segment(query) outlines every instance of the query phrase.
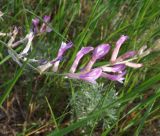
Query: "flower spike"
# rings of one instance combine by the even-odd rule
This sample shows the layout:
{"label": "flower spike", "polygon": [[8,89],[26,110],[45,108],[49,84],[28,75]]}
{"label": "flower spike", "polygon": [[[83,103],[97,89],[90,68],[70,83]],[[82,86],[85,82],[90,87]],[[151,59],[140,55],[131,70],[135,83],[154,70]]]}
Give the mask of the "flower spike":
{"label": "flower spike", "polygon": [[[141,63],[134,63],[133,61],[139,58],[141,58],[147,55],[152,51],[154,51],[159,50],[160,40],[158,40],[154,48],[151,48],[147,49],[147,46],[144,46],[139,49],[139,51],[129,51],[119,56],[118,55],[120,49],[122,45],[128,38],[128,36],[122,35],[118,40],[112,54],[111,58],[109,62],[106,62],[107,64],[100,66],[93,68],[93,66],[97,60],[99,60],[103,58],[110,50],[110,45],[108,44],[101,44],[94,49],[93,47],[83,47],[79,50],[73,63],[70,69],[70,73],[64,75],[68,76],[66,77],[82,80],[93,84],[97,84],[96,80],[101,77],[106,78],[113,81],[117,81],[121,83],[122,83],[125,78],[126,70],[126,66],[134,68],[139,68],[143,66]],[[22,39],[22,38],[18,41],[15,42],[16,36],[18,34],[18,30],[16,26],[13,32],[11,33],[1,33],[0,31],[0,36],[5,36],[5,35],[10,37],[10,39],[7,44],[8,48],[8,52],[9,54],[15,62],[21,66],[24,64],[22,62],[28,61],[29,66],[35,69],[32,65],[32,63],[37,63],[34,65],[38,65],[36,70],[38,70],[41,74],[45,71],[52,67],[52,72],[57,72],[59,67],[60,62],[62,61],[67,50],[71,48],[73,45],[72,41],[68,43],[62,42],[56,57],[50,61],[46,59],[37,59],[37,57],[31,59],[27,57],[30,50],[31,50],[32,42],[35,36],[38,36],[45,32],[50,32],[52,29],[46,25],[50,22],[52,16],[44,16],[43,20],[43,24],[39,27],[40,20],[38,18],[32,19],[32,27],[33,27],[29,33]],[[85,55],[91,52],[92,50],[92,54],[91,58],[88,63],[79,73],[75,73],[77,69],[79,63],[82,58]],[[21,44],[22,43],[26,43],[26,44],[22,51],[18,54],[12,49],[14,48]],[[0,13],[0,18],[1,16],[1,11]]]}

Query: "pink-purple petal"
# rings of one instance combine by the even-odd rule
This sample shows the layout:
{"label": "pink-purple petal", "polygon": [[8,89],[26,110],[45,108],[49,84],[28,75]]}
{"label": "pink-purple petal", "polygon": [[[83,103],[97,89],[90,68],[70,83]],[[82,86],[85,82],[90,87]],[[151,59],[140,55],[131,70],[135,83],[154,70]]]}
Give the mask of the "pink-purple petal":
{"label": "pink-purple petal", "polygon": [[89,72],[85,74],[80,75],[79,78],[86,81],[91,83],[96,84],[96,79],[97,79],[101,76],[102,72],[102,69],[100,68],[96,68],[94,69],[93,69]]}
{"label": "pink-purple petal", "polygon": [[61,59],[66,51],[73,46],[73,43],[71,42],[67,43],[63,42],[61,44],[60,50],[59,48],[58,54],[56,58],[56,60],[55,58],[52,62],[51,60],[51,63],[54,64],[53,69],[54,72],[57,72],[60,62]]}
{"label": "pink-purple petal", "polygon": [[75,74],[77,73],[71,73],[67,74],[68,77],[82,80],[86,81],[90,83],[95,84],[97,83],[96,80],[97,79],[100,77],[102,73],[102,69],[100,68],[96,68],[94,69],[93,69],[89,72],[85,73],[81,73]]}
{"label": "pink-purple petal", "polygon": [[49,27],[48,27],[46,23],[49,23],[50,19],[51,21],[51,16],[49,16],[45,15],[43,19],[44,21],[44,22],[41,27],[40,30],[41,33],[46,32],[51,32],[53,30]]}
{"label": "pink-purple petal", "polygon": [[97,60],[97,59],[101,59],[103,57],[108,53],[110,49],[110,45],[108,44],[102,44],[98,46],[98,48],[97,46],[93,52],[92,59]]}
{"label": "pink-purple petal", "polygon": [[32,23],[34,26],[38,26],[39,22],[40,22],[38,18],[34,18],[36,19],[32,19]]}
{"label": "pink-purple petal", "polygon": [[61,58],[66,51],[73,46],[73,43],[71,42],[67,43],[63,42],[62,41],[61,46],[58,52],[57,58]]}
{"label": "pink-purple petal", "polygon": [[111,58],[111,62],[114,62],[115,61],[117,57],[121,46],[128,38],[128,36],[126,36],[122,35],[118,41],[117,40],[116,45],[113,51]]}
{"label": "pink-purple petal", "polygon": [[102,73],[102,69],[100,68],[94,68],[96,69],[92,69],[91,71],[81,75],[80,76],[81,79],[86,79],[88,78],[91,79],[89,78],[96,79],[99,77],[100,77],[101,73]]}
{"label": "pink-purple petal", "polygon": [[35,34],[38,33],[39,30],[38,29],[39,22],[40,22],[38,18],[34,18],[36,19],[32,19],[33,31]]}
{"label": "pink-purple petal", "polygon": [[94,49],[93,47],[82,47],[80,51],[77,53],[76,58],[73,63],[71,67],[70,72],[73,73],[75,72],[79,63],[79,62],[84,55],[88,53]]}
{"label": "pink-purple petal", "polygon": [[78,52],[76,56],[82,58],[80,57],[84,57],[82,56],[88,53],[94,49],[95,48],[88,46],[90,47],[82,47],[80,51]]}
{"label": "pink-purple petal", "polygon": [[116,59],[116,62],[119,62],[129,58],[133,57],[138,53],[135,51],[129,51],[120,56]]}
{"label": "pink-purple petal", "polygon": [[102,44],[100,45],[94,49],[93,54],[91,59],[85,68],[86,71],[90,71],[92,67],[96,61],[97,59],[101,59],[103,57],[108,53],[110,49],[110,45],[108,44]]}
{"label": "pink-purple petal", "polygon": [[45,15],[43,18],[44,22],[48,23],[51,19],[51,16]]}
{"label": "pink-purple petal", "polygon": [[118,64],[116,65],[115,65],[111,67],[103,66],[101,67],[104,72],[117,72],[121,73],[122,70],[123,72],[126,67],[125,64]]}
{"label": "pink-purple petal", "polygon": [[121,72],[123,73],[117,74],[112,74],[104,73],[104,71],[101,75],[101,77],[103,77],[113,81],[117,81],[121,83],[123,83],[124,78],[125,80],[124,76],[126,73],[126,71]]}

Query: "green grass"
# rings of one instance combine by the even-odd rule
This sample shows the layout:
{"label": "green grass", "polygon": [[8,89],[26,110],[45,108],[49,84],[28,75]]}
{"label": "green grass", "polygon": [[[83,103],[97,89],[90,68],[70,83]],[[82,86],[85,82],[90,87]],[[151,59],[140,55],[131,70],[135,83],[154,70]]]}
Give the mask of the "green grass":
{"label": "green grass", "polygon": [[[160,95],[159,86],[160,88],[159,56],[159,52],[154,52],[139,61],[145,65],[139,69],[127,69],[127,75],[124,85],[120,85],[114,82],[108,81],[103,79],[98,82],[110,87],[104,89],[105,94],[99,101],[92,112],[88,114],[82,119],[76,118],[74,110],[76,110],[76,94],[83,89],[83,83],[77,81],[65,79],[62,74],[68,72],[79,49],[83,46],[91,45],[95,47],[102,43],[109,43],[113,48],[118,38],[122,35],[128,35],[129,39],[122,47],[120,54],[130,50],[138,50],[144,45],[148,45],[151,49],[156,45],[155,41],[160,38],[160,13],[159,9],[160,1],[154,0],[93,0],[82,1],[80,0],[49,0],[51,1],[41,0],[38,2],[35,0],[3,0],[0,3],[0,10],[4,12],[3,21],[0,20],[0,32],[9,32],[14,25],[19,26],[21,31],[17,38],[24,37],[30,30],[32,18],[37,17],[42,21],[42,17],[47,14],[52,16],[52,21],[48,24],[53,31],[35,38],[33,44],[33,48],[31,57],[38,55],[43,58],[51,59],[55,57],[62,41],[73,41],[74,47],[68,51],[60,67],[59,73],[55,74],[50,72],[41,75],[28,66],[28,61],[20,68],[11,58],[8,54],[5,44],[9,39],[6,37],[0,37],[0,98],[1,110],[7,113],[13,112],[15,121],[9,126],[15,131],[17,135],[28,135],[39,133],[46,135],[51,135],[56,136],[69,134],[76,135],[83,135],[83,129],[88,128],[88,124],[91,120],[94,125],[87,131],[85,131],[86,135],[93,135],[96,133],[103,136],[109,135],[118,136],[131,134],[136,136],[140,135],[144,135],[144,133],[153,134],[151,128],[155,127],[154,123],[160,118],[159,113],[160,109],[159,105]],[[104,126],[100,123],[101,128],[97,131],[97,120],[102,117],[107,109],[113,108],[117,103],[118,105],[116,120],[111,123],[110,127]],[[112,88],[118,93],[118,99],[112,101],[108,104],[103,101]],[[110,58],[97,62],[96,66],[106,64]],[[81,67],[89,61],[89,55],[82,62]],[[14,111],[14,108],[22,114],[20,115]],[[16,49],[17,53],[22,47]],[[158,134],[158,129],[154,134]],[[16,119],[18,115],[20,119]],[[0,125],[4,123],[0,121]],[[88,108],[90,105],[86,105]],[[17,127],[13,127],[15,124]]]}

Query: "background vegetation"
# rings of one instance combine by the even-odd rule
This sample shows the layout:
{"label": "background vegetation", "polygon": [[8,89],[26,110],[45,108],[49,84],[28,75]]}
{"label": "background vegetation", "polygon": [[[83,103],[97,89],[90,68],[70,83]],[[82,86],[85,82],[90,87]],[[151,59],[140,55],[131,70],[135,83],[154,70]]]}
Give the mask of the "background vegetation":
{"label": "background vegetation", "polygon": [[[0,135],[28,135],[26,136],[35,135],[89,135],[100,135],[104,136],[109,135],[113,136],[130,135],[140,136],[153,135],[160,136],[160,108],[159,104],[160,96],[160,57],[157,47],[157,52],[153,52],[146,57],[140,60],[144,65],[141,69],[127,69],[127,75],[124,84],[120,84],[106,80],[98,80],[99,85],[95,86],[89,85],[83,82],[66,79],[61,75],[62,71],[67,72],[72,64],[78,50],[83,46],[91,45],[95,47],[99,44],[104,43],[109,43],[114,47],[116,41],[122,34],[127,35],[131,38],[124,44],[120,53],[123,53],[129,50],[137,50],[145,44],[152,48],[160,44],[157,40],[160,38],[160,1],[156,0],[47,0],[0,0],[0,10],[4,13],[3,20],[0,21],[0,32],[10,32],[14,26],[20,27],[19,37],[24,37],[26,33],[30,31],[32,19],[36,17],[42,18],[45,14],[53,16],[50,25],[53,30],[52,32],[40,36],[33,40],[33,51],[32,55],[50,59],[55,57],[62,41],[73,41],[74,47],[67,54],[60,66],[59,74],[48,73],[44,75],[40,75],[25,65],[20,68],[11,58],[8,54],[3,42],[7,43],[8,37],[0,37],[0,102],[1,106],[0,113]],[[81,67],[89,60],[89,56],[83,59]],[[106,63],[107,58],[100,63]],[[21,50],[23,46],[21,46],[16,50]]]}

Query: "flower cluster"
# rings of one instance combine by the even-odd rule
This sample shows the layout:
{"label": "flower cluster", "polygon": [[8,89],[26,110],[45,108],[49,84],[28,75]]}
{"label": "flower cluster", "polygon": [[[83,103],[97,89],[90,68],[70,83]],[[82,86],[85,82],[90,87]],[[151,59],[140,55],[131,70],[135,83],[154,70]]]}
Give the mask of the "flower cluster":
{"label": "flower cluster", "polygon": [[[126,73],[126,67],[139,68],[143,66],[141,65],[143,64],[131,62],[136,59],[137,59],[145,54],[146,55],[151,52],[148,50],[145,51],[146,47],[147,46],[143,46],[139,51],[129,51],[119,56],[118,55],[120,48],[124,42],[128,39],[128,36],[126,36],[122,35],[116,43],[115,47],[112,53],[111,59],[109,64],[98,67],[94,67],[94,63],[95,64],[97,60],[99,60],[103,58],[107,55],[111,48],[109,44],[102,44],[98,46],[94,49],[94,47],[82,47],[78,52],[76,55],[75,59],[70,69],[70,72],[66,74],[67,77],[77,79],[83,80],[91,83],[96,84],[96,80],[101,77],[106,78],[110,80],[117,81],[121,83],[123,83],[124,77]],[[63,57],[64,53],[70,48],[72,47],[72,43],[66,43],[62,42],[60,49],[56,58],[46,64],[42,65],[38,67],[41,73],[52,67],[54,72],[57,72],[59,63],[60,61],[59,59]],[[88,54],[92,51],[92,55],[89,62],[88,63],[80,72],[76,73],[77,68],[80,61],[84,55]]]}
{"label": "flower cluster", "polygon": [[[102,44],[97,47],[94,50],[93,47],[84,47],[78,52],[75,60],[72,66],[70,72],[72,73],[67,74],[68,77],[73,78],[84,80],[94,84],[96,83],[96,79],[100,78],[101,77],[106,78],[110,80],[117,81],[121,83],[123,83],[124,77],[126,73],[126,66],[136,68],[138,68],[142,66],[142,64],[135,63],[131,62],[132,60],[137,59],[137,58],[140,54],[139,52],[133,51],[126,52],[126,53],[118,57],[118,55],[120,48],[122,45],[128,38],[127,36],[122,35],[118,41],[117,41],[111,57],[110,62],[109,64],[102,66],[94,68],[94,65],[96,61],[101,59],[105,57],[110,50],[110,45],[108,44]],[[84,70],[78,73],[75,73],[76,68],[79,62],[83,55],[91,51],[93,50],[93,52],[90,60],[84,69]],[[141,51],[144,52],[144,51],[145,50]]]}
{"label": "flower cluster", "polygon": [[[29,32],[24,38],[19,40],[15,42],[16,37],[19,31],[20,30],[16,27],[14,27],[14,29],[12,33],[0,33],[0,36],[9,36],[10,38],[10,39],[7,44],[8,50],[9,55],[11,56],[13,60],[21,66],[22,66],[22,65],[21,61],[25,61],[28,60],[27,55],[28,57],[28,52],[31,50],[32,42],[35,36],[36,36],[43,33],[47,32],[51,32],[52,29],[46,25],[48,24],[51,19],[51,17],[49,16],[44,16],[43,21],[43,23],[39,29],[40,21],[38,18],[33,19],[32,22],[32,28]],[[14,52],[11,51],[11,49],[13,49],[20,45],[21,44],[23,43],[26,43],[25,48],[18,54]],[[29,60],[30,62],[43,63],[43,61],[42,60],[30,59]]]}
{"label": "flower cluster", "polygon": [[[112,52],[111,58],[108,64],[101,66],[97,67],[96,68],[94,64],[98,61],[105,58],[105,57],[109,52],[111,50],[111,46],[108,44],[102,44],[98,46],[95,48],[90,46],[88,47],[82,47],[78,52],[76,55],[75,59],[69,71],[70,72],[66,74],[65,73],[66,77],[71,78],[78,79],[86,81],[90,83],[97,84],[96,80],[101,77],[104,78],[122,83],[124,81],[126,73],[126,67],[138,68],[142,67],[142,64],[138,63],[134,63],[133,60],[135,60],[141,57],[143,57],[149,54],[151,50],[149,49],[146,50],[147,46],[143,46],[139,51],[129,51],[119,56],[119,51],[124,42],[128,39],[128,36],[122,35],[118,40]],[[51,32],[52,29],[46,25],[48,24],[52,17],[48,16],[44,16],[43,20],[43,24],[39,27],[40,21],[38,18],[33,19],[32,22],[32,28],[30,32],[22,39],[16,42],[14,42],[17,34],[18,34],[18,30],[15,26],[13,33],[12,31],[11,37],[7,45],[8,45],[9,48],[14,48],[23,43],[27,41],[27,43],[25,47],[19,54],[15,54],[10,50],[8,50],[9,54],[12,56],[13,60],[19,64],[20,66],[22,65],[21,61],[25,61],[28,60],[31,62],[35,62],[39,64],[36,69],[42,74],[44,72],[51,68],[53,72],[57,72],[59,67],[59,65],[63,57],[67,50],[71,48],[73,45],[72,41],[68,43],[62,42],[60,48],[56,57],[50,61],[43,60],[29,59],[27,57],[31,47],[32,43],[33,40],[36,35],[41,34],[45,32]],[[90,60],[82,70],[78,70],[78,66],[81,60],[86,54],[91,54]]]}
{"label": "flower cluster", "polygon": [[43,18],[44,23],[42,25],[39,30],[39,28],[38,28],[40,21],[38,18],[32,19],[32,26],[33,26],[32,30],[35,34],[39,33],[50,32],[53,30],[46,24],[50,22],[51,18],[51,16],[49,16],[45,15]]}

